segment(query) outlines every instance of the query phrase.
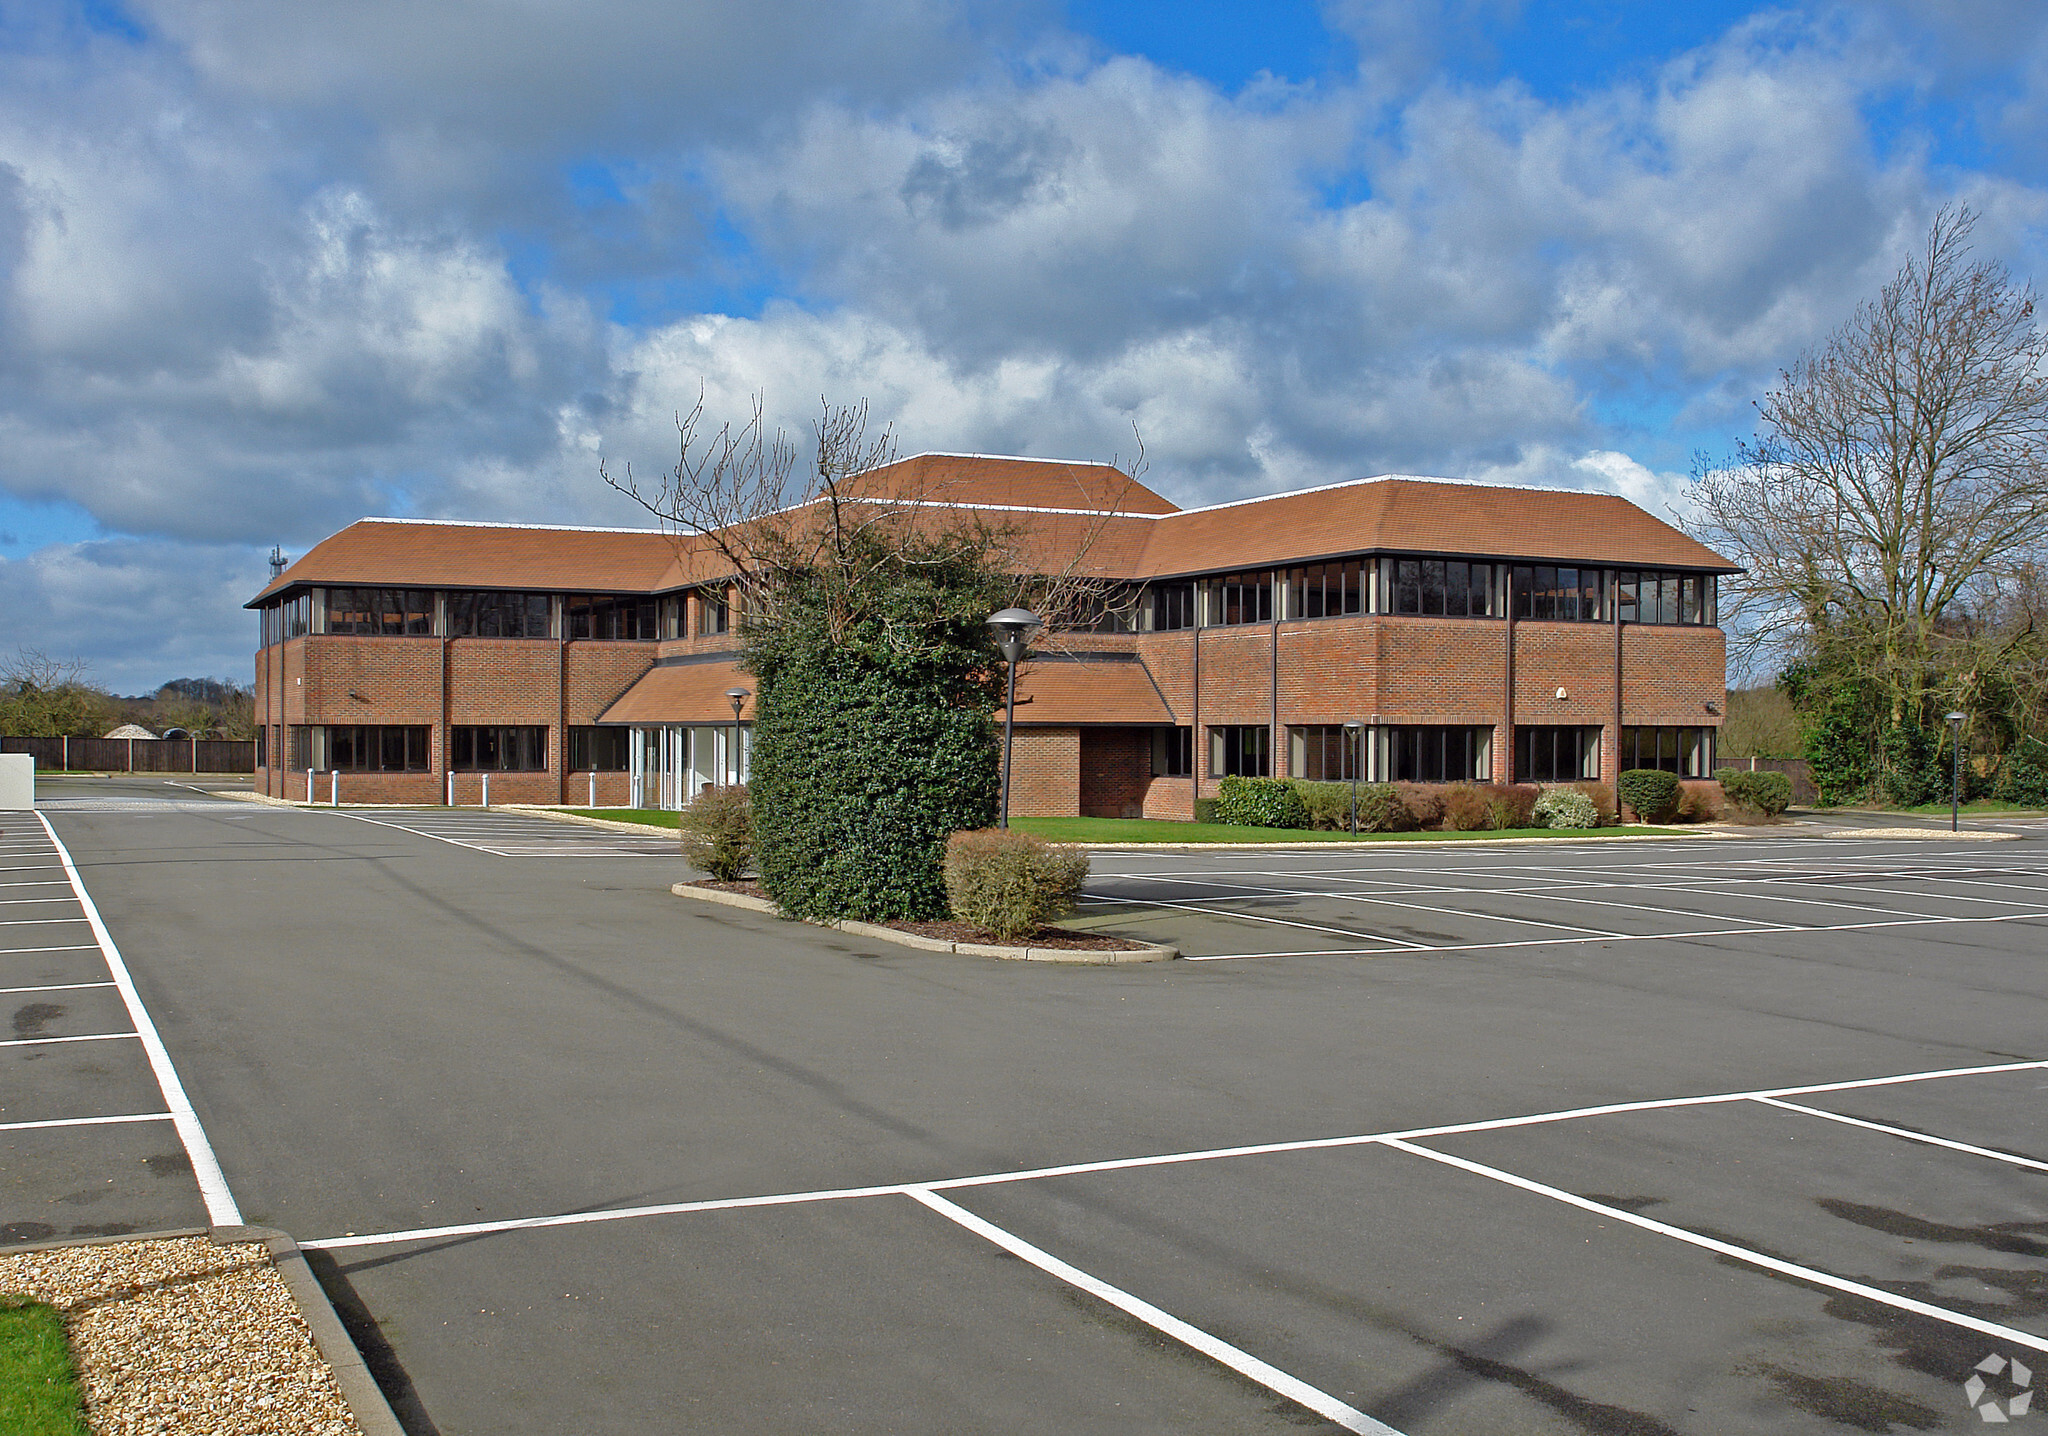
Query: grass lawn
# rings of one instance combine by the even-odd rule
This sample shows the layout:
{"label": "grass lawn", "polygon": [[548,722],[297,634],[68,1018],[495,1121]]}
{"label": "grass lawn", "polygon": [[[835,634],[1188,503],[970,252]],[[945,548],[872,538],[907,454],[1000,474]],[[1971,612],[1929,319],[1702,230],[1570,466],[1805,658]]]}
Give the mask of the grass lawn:
{"label": "grass lawn", "polygon": [[59,1312],[48,1305],[17,1297],[0,1297],[0,1430],[11,1436],[88,1436],[81,1400]]}
{"label": "grass lawn", "polygon": [[639,824],[660,828],[674,829],[678,828],[679,812],[670,810],[648,809],[572,809],[562,810],[574,815],[605,820]]}
{"label": "grass lawn", "polygon": [[[1977,799],[1961,804],[1961,812],[1971,814],[1992,814],[2031,813],[2039,810],[1993,799]],[[1901,809],[1889,810],[1922,815],[1937,815],[1950,813],[1950,803],[1946,800]]]}
{"label": "grass lawn", "polygon": [[[1162,820],[1067,817],[1014,817],[1012,827],[1052,841],[1091,843],[1285,843],[1395,841],[1488,840],[1528,836],[1560,837],[1574,834],[1547,828],[1454,833],[1431,831],[1359,834]],[[1599,835],[1655,834],[1666,830],[1637,825],[1582,831]]]}

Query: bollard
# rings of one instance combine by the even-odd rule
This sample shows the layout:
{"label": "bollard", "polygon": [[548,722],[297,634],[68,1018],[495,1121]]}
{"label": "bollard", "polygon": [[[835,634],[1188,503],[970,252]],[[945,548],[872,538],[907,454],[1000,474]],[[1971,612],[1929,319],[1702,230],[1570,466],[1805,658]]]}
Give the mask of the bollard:
{"label": "bollard", "polygon": [[338,790],[339,770],[330,770],[330,807],[338,807]]}
{"label": "bollard", "polygon": [[490,807],[489,788],[490,775],[487,771],[481,774],[481,791],[480,806],[486,808]]}
{"label": "bollard", "polygon": [[455,803],[455,775],[452,769],[446,774],[446,806],[453,807]]}
{"label": "bollard", "polygon": [[310,767],[306,771],[306,802],[311,805],[315,800],[315,770]]}
{"label": "bollard", "polygon": [[588,796],[587,807],[594,809],[597,805],[595,800],[596,780],[596,775],[594,771],[588,775]]}

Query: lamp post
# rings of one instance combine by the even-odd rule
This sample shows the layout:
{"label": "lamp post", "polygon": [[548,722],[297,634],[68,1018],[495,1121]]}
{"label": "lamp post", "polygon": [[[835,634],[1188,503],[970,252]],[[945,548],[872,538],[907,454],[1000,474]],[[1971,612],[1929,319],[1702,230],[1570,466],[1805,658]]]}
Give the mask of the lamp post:
{"label": "lamp post", "polygon": [[1362,764],[1360,746],[1364,725],[1362,721],[1353,719],[1344,724],[1351,763],[1351,787],[1350,832],[1355,836],[1358,831],[1357,815],[1359,771]]}
{"label": "lamp post", "polygon": [[741,711],[750,691],[743,688],[735,687],[726,691],[726,696],[731,703],[734,715],[732,761],[733,782],[736,786],[742,777],[741,761]]}
{"label": "lamp post", "polygon": [[1961,726],[1967,716],[1964,712],[1957,711],[1946,714],[1946,720],[1950,725],[1954,748],[1952,776],[1952,832],[1959,831],[1960,772],[1961,756]]}
{"label": "lamp post", "polygon": [[1026,649],[1030,636],[1041,626],[1042,618],[1028,610],[1014,607],[994,613],[987,622],[1008,665],[1002,789],[1001,796],[1000,827],[1007,829],[1010,803],[1016,678],[1017,666]]}

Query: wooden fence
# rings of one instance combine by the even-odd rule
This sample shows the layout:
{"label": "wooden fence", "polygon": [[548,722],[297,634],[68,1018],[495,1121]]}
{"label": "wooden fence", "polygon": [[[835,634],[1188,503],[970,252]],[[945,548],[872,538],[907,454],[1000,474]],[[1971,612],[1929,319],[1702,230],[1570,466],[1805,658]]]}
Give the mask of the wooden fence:
{"label": "wooden fence", "polygon": [[251,740],[147,739],[58,737],[0,737],[0,753],[31,753],[39,770],[113,772],[215,773],[254,773],[255,743]]}

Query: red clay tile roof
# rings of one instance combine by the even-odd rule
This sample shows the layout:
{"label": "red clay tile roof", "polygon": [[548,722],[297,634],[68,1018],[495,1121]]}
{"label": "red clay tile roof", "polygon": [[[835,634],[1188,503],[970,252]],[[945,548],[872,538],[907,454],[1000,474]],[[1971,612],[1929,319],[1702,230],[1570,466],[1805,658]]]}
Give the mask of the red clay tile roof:
{"label": "red clay tile roof", "polygon": [[[1038,659],[1019,667],[1016,721],[1019,726],[1102,724],[1129,725],[1172,725],[1176,719],[1142,662],[1105,655],[1100,660],[1056,658]],[[1003,711],[998,708],[997,721],[1002,721]]]}
{"label": "red clay tile roof", "polygon": [[1374,551],[1505,557],[1534,560],[1735,570],[1736,566],[1624,498],[1610,494],[1523,489],[1400,477],[1386,477],[1192,510],[1154,521],[1140,576],[1151,577],[1264,566],[1284,562]]}
{"label": "red clay tile roof", "polygon": [[264,598],[296,584],[642,592],[656,589],[678,560],[678,539],[654,530],[598,530],[377,519],[363,519],[314,546],[245,606],[256,607]]}
{"label": "red clay tile roof", "polygon": [[[653,667],[601,714],[597,721],[605,724],[732,723],[734,714],[726,691],[735,687],[754,690],[754,677],[741,671],[733,660],[725,659]],[[751,696],[742,706],[742,721],[753,718]]]}
{"label": "red clay tile roof", "polygon": [[1114,511],[1127,514],[1164,514],[1178,511],[1175,505],[1116,468],[1106,464],[975,455],[924,453],[855,476],[846,485],[852,493],[914,499],[927,503],[989,507],[1022,507],[1061,510]]}

